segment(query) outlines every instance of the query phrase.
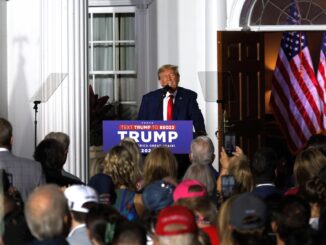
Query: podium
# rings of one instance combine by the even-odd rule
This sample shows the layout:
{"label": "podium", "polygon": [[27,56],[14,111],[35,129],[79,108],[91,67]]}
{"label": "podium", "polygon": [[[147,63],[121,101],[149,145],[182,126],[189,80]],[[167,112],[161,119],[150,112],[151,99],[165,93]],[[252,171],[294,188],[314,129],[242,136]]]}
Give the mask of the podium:
{"label": "podium", "polygon": [[139,146],[142,154],[148,154],[153,148],[160,147],[167,147],[175,154],[189,154],[191,142],[193,138],[193,124],[191,120],[163,121],[143,121],[139,120],[129,121],[103,121],[103,151],[106,152],[114,146],[119,144],[122,139],[127,138],[133,138]]}

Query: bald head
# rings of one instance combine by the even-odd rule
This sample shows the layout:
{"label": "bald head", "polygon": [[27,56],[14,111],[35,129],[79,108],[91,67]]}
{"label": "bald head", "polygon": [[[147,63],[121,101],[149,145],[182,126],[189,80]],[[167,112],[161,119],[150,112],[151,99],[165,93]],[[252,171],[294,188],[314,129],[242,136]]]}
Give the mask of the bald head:
{"label": "bald head", "polygon": [[55,185],[45,185],[35,189],[30,196],[29,196],[25,206],[25,214],[28,226],[35,237],[40,240],[55,238],[64,236],[65,227],[68,213],[68,209],[67,202],[63,193],[59,187]]}

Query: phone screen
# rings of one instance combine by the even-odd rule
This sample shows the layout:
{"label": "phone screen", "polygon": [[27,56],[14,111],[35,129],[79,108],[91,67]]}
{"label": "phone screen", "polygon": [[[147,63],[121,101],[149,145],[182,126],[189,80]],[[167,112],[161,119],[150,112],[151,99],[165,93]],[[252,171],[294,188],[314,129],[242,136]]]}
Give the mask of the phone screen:
{"label": "phone screen", "polygon": [[234,176],[230,175],[224,175],[221,180],[222,182],[222,195],[224,199],[224,200],[231,196],[233,194],[234,190],[235,181]]}
{"label": "phone screen", "polygon": [[232,153],[235,152],[236,148],[236,137],[235,133],[225,133],[224,136],[223,146],[228,156],[232,156]]}

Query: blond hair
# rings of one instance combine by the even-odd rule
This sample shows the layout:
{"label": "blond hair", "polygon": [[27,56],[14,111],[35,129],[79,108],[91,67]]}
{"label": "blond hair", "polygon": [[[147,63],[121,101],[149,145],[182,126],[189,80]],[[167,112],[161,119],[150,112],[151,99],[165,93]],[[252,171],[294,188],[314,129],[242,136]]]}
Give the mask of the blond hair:
{"label": "blond hair", "polygon": [[225,201],[223,202],[218,213],[217,226],[218,231],[220,235],[220,243],[224,245],[231,245],[233,244],[232,233],[229,226],[230,222],[230,212],[231,206],[234,201],[237,197],[239,195],[233,195]]}
{"label": "blond hair", "polygon": [[117,188],[124,186],[131,190],[135,190],[135,180],[134,163],[132,160],[131,154],[129,152],[125,147],[119,145],[112,148],[107,154],[104,160],[104,173],[110,176],[114,183]]}
{"label": "blond hair", "polygon": [[138,145],[133,138],[125,138],[121,140],[120,145],[124,146],[129,152],[131,155],[132,159],[135,164],[134,163],[135,169],[135,176],[136,180],[138,180],[142,179],[142,174],[143,164],[142,157],[139,146]]}
{"label": "blond hair", "polygon": [[248,192],[252,191],[254,185],[253,176],[250,168],[249,163],[247,158],[239,158],[237,162],[230,163],[229,170],[229,174],[234,176],[235,182],[236,182],[235,191],[237,193],[241,193]]}
{"label": "blond hair", "polygon": [[147,185],[152,182],[156,180],[160,180],[164,178],[169,176],[175,179],[177,178],[177,161],[176,159],[169,149],[165,147],[157,147],[159,148],[154,148],[147,156],[145,160],[144,167],[144,179],[145,185]]}

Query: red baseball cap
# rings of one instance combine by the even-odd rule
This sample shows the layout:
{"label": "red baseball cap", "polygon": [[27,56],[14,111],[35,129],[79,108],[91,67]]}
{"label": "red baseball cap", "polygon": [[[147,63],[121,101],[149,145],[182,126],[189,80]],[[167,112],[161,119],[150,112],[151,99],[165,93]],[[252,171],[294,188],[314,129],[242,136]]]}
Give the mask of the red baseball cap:
{"label": "red baseball cap", "polygon": [[158,216],[155,231],[157,235],[162,236],[177,235],[197,232],[197,226],[194,215],[191,210],[183,206],[179,206],[171,206],[161,210]]}

